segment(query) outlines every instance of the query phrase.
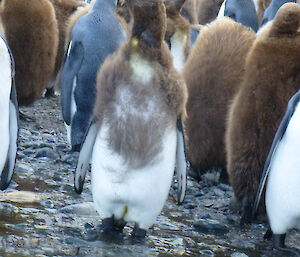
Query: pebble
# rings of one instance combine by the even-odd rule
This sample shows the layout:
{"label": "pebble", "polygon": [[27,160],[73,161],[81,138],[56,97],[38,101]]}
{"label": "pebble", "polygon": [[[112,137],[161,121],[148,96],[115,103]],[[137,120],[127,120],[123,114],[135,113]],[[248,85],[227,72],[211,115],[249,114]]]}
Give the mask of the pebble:
{"label": "pebble", "polygon": [[64,207],[60,209],[59,210],[60,213],[71,214],[73,214],[85,216],[99,216],[97,212],[94,207],[94,203],[92,202],[87,202],[83,203],[75,204]]}
{"label": "pebble", "polygon": [[231,257],[247,257],[249,256],[243,253],[238,253],[236,252],[232,254]]}
{"label": "pebble", "polygon": [[35,158],[45,157],[51,159],[55,160],[59,158],[59,156],[56,152],[55,153],[53,149],[47,147],[43,147],[43,148],[38,149],[36,153]]}
{"label": "pebble", "polygon": [[30,166],[26,164],[22,163],[17,163],[15,166],[14,172],[21,174],[28,174],[26,175],[32,174],[34,173],[34,169]]}
{"label": "pebble", "polygon": [[229,230],[227,226],[215,220],[209,219],[199,219],[201,220],[197,220],[193,225],[196,230],[201,233],[205,233],[220,234],[225,234],[229,232]]}

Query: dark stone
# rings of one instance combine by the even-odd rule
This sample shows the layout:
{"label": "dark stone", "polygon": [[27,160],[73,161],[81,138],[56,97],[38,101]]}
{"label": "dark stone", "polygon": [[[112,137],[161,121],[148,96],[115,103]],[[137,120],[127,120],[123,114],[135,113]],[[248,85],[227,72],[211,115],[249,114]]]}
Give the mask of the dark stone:
{"label": "dark stone", "polygon": [[201,219],[197,221],[196,221],[193,225],[196,230],[201,233],[220,234],[225,234],[229,232],[229,230],[227,226],[216,221],[211,219]]}

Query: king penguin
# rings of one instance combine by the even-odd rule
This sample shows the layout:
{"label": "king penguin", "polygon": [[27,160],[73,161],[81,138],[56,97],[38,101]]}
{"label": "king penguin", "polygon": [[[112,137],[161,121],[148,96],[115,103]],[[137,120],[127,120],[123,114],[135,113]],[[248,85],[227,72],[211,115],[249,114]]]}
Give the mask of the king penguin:
{"label": "king penguin", "polygon": [[267,214],[273,236],[273,246],[277,249],[286,252],[290,252],[296,256],[300,256],[300,251],[295,249],[287,248],[284,244],[286,233],[292,228],[300,229],[300,204],[299,200],[300,192],[300,160],[299,156],[300,136],[300,89],[291,99],[288,104],[286,112],[275,135],[272,145],[265,164],[253,211],[253,217],[255,215],[266,183],[266,190],[265,201]]}
{"label": "king penguin", "polygon": [[91,9],[87,14],[80,17],[74,26],[72,32],[71,40],[68,49],[67,54],[62,73],[61,82],[61,101],[63,118],[67,128],[68,138],[72,146],[72,150],[79,150],[83,138],[86,132],[92,113],[94,105],[96,92],[96,77],[97,71],[107,56],[113,53],[125,39],[125,33],[117,18],[115,11],[117,4],[117,0],[96,0]]}
{"label": "king penguin", "polygon": [[16,90],[14,83],[14,61],[10,50],[4,37],[0,33],[0,108],[1,112],[0,119],[0,170],[1,174],[0,181],[0,189],[2,190],[6,189],[9,185],[12,177],[14,168],[17,149],[18,121],[18,108]]}
{"label": "king penguin", "polygon": [[286,3],[291,2],[295,3],[297,1],[287,0],[272,0],[268,7],[266,9],[263,16],[262,21],[260,25],[260,29],[262,27],[269,22],[273,20],[276,14],[280,7]]}
{"label": "king penguin", "polygon": [[257,5],[255,0],[225,0],[222,5],[219,12],[218,17],[219,18],[226,16],[231,18],[237,22],[238,22],[244,25],[244,26],[252,28],[255,32],[258,30],[258,20],[256,12]]}
{"label": "king penguin", "polygon": [[173,66],[172,57],[164,38],[166,27],[166,11],[162,0],[128,0],[127,3],[134,18],[133,28],[127,42],[122,45],[118,51],[106,59],[98,73],[97,82],[97,97],[92,122],[82,145],[75,174],[75,191],[81,193],[86,173],[91,158],[91,178],[93,199],[97,210],[102,220],[102,227],[103,231],[122,230],[126,223],[130,222],[135,224],[132,235],[143,238],[146,234],[147,229],[153,224],[161,211],[167,198],[176,166],[178,181],[178,200],[180,204],[184,199],[186,187],[186,164],[184,140],[182,121],[186,114],[187,90],[183,79]]}

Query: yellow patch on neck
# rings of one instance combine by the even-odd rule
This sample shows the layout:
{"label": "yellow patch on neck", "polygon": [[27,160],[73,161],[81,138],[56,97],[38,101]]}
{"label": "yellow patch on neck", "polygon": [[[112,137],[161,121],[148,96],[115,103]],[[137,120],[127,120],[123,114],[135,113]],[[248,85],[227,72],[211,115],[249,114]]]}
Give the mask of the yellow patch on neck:
{"label": "yellow patch on neck", "polygon": [[133,37],[131,41],[132,48],[133,47],[137,47],[139,43],[139,40],[135,37]]}

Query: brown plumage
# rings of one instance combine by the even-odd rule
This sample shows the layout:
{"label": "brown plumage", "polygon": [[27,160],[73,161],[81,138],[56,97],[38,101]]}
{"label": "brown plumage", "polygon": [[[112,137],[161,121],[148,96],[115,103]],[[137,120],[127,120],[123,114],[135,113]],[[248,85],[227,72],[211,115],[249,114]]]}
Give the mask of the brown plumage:
{"label": "brown plumage", "polygon": [[18,100],[20,105],[29,105],[39,98],[46,87],[52,74],[53,74],[58,43],[58,29],[53,6],[48,0],[3,0],[0,5],[0,14],[6,34],[6,38],[14,56],[16,72],[16,85]]}
{"label": "brown plumage", "polygon": [[[190,23],[191,24],[198,24],[197,8],[197,4],[198,0],[186,0],[183,6],[182,12],[184,16]],[[208,0],[210,1],[212,0]]]}
{"label": "brown plumage", "polygon": [[184,61],[186,60],[189,54],[190,50],[190,23],[181,15],[181,11],[184,3],[186,1],[178,0],[165,0],[164,2],[166,7],[167,19],[167,28],[165,36],[165,40],[170,43],[172,49],[172,42],[176,41],[179,42],[184,45]]}
{"label": "brown plumage", "polygon": [[[177,71],[173,68],[171,55],[164,40],[164,36],[166,29],[166,25],[165,8],[161,0],[148,0],[147,2],[141,1],[136,1],[132,8],[135,19],[133,28],[131,38],[121,46],[119,50],[105,60],[98,74],[97,81],[97,97],[94,112],[96,119],[103,122],[103,116],[110,127],[109,138],[112,149],[123,156],[127,160],[134,160],[138,155],[139,163],[135,164],[139,166],[148,161],[157,154],[161,146],[161,142],[166,124],[176,124],[176,119],[180,116],[185,117],[185,108],[187,93],[184,81]],[[115,105],[123,101],[120,95],[123,91],[128,92],[128,97],[130,97],[130,105],[136,108],[147,108],[148,104],[155,102],[154,114],[155,120],[132,115],[125,120],[120,118]],[[140,67],[144,67],[144,71],[141,76],[138,71]]]}
{"label": "brown plumage", "polygon": [[240,200],[248,198],[251,204],[254,200],[258,186],[261,173],[275,133],[282,118],[289,100],[300,88],[300,36],[299,32],[300,16],[300,6],[296,4],[285,4],[278,12],[272,24],[268,24],[257,36],[257,38],[247,58],[245,75],[239,91],[232,104],[229,113],[226,136],[227,168],[231,183],[237,199]]}
{"label": "brown plumage", "polygon": [[188,157],[192,167],[197,172],[193,175],[197,176],[206,171],[213,168],[220,168],[224,171],[226,166],[225,157],[225,148],[224,144],[225,124],[227,109],[230,101],[236,92],[243,77],[246,56],[255,38],[254,32],[229,18],[222,18],[211,23],[203,27],[192,50],[183,70],[183,74],[188,90],[189,96],[187,106],[187,119],[185,123],[185,128],[187,137]]}
{"label": "brown plumage", "polygon": [[127,37],[129,37],[133,23],[133,19],[127,4],[126,5],[126,1],[118,1],[117,7],[116,10],[117,16],[120,23],[124,29],[126,33]]}
{"label": "brown plumage", "polygon": [[61,68],[64,57],[65,51],[65,46],[66,42],[65,38],[66,36],[66,32],[67,22],[69,18],[77,9],[81,7],[85,7],[87,4],[83,2],[81,2],[74,0],[49,0],[53,5],[54,7],[57,21],[59,33],[59,38],[58,49],[57,53],[56,60],[54,75],[55,76],[59,70]]}
{"label": "brown plumage", "polygon": [[209,23],[214,20],[217,16],[221,6],[224,0],[198,0],[197,3],[197,15],[199,23],[203,25]]}

